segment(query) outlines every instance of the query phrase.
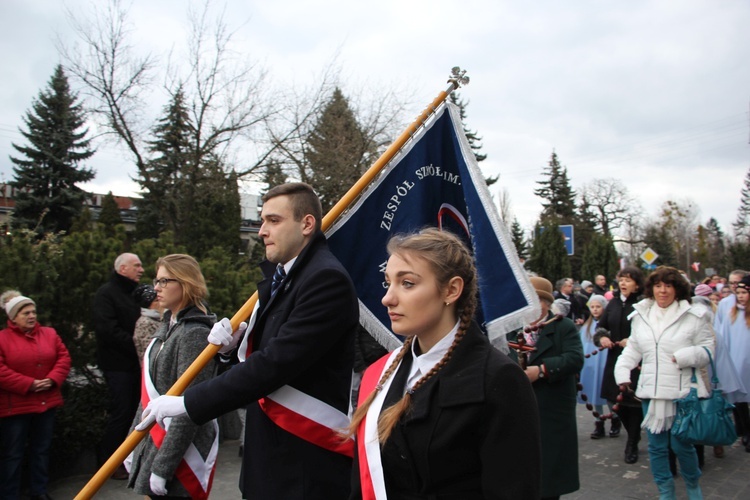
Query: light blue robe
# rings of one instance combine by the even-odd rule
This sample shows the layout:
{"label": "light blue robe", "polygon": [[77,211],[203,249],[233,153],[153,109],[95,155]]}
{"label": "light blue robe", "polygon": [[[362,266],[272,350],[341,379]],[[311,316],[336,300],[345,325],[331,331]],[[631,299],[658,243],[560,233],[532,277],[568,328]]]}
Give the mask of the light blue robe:
{"label": "light blue robe", "polygon": [[[584,366],[580,373],[580,382],[583,387],[582,392],[587,395],[590,403],[594,405],[604,405],[608,402],[601,395],[602,380],[607,358],[607,352],[600,352],[596,354],[584,359]],[[598,322],[592,318],[591,322],[580,329],[581,343],[582,341],[584,355],[590,354],[599,349],[594,345],[593,338]],[[584,404],[579,394],[577,402]]]}
{"label": "light blue robe", "polygon": [[717,317],[719,327],[716,331],[717,342],[715,363],[720,388],[730,402],[750,402],[750,358],[750,329],[747,325],[744,316],[744,310],[739,310],[737,317],[733,323],[731,319],[731,308],[722,319]]}

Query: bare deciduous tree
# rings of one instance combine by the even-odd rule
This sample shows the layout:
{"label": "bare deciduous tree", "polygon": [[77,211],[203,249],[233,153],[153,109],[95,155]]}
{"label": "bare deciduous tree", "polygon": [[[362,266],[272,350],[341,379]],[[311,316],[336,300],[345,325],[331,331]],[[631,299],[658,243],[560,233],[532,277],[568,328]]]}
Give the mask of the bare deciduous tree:
{"label": "bare deciduous tree", "polygon": [[[128,12],[120,0],[111,0],[103,7],[93,4],[91,17],[68,10],[68,17],[84,50],[58,43],[58,48],[72,75],[82,83],[92,111],[100,117],[106,132],[114,134],[134,156],[139,175],[143,175],[148,160],[143,138],[146,132],[153,128],[154,116],[147,116],[146,98],[157,100],[154,81],[161,75],[168,97],[173,98],[179,91],[185,95],[193,126],[193,151],[197,165],[209,154],[226,161],[238,139],[253,139],[255,132],[275,111],[270,104],[273,100],[266,97],[264,89],[265,70],[233,50],[234,32],[228,29],[223,12],[211,17],[211,1],[206,0],[199,9],[189,8],[188,16],[187,56],[178,59],[188,61],[185,67],[169,62],[165,75],[156,74],[157,60],[153,55],[139,56],[132,42],[133,30],[128,21]],[[242,169],[250,172],[257,166],[257,162]]]}
{"label": "bare deciduous tree", "polygon": [[76,45],[68,46],[58,39],[57,46],[65,65],[72,77],[83,84],[83,93],[87,98],[87,106],[106,134],[113,134],[118,141],[122,141],[133,155],[138,168],[141,172],[145,164],[143,145],[143,135],[151,126],[144,121],[145,100],[143,94],[148,91],[153,81],[157,60],[153,55],[136,56],[129,39],[133,28],[128,22],[127,11],[119,0],[112,0],[103,6],[91,3],[92,15],[88,17],[67,8],[67,16],[83,47]]}
{"label": "bare deciduous tree", "polygon": [[580,191],[581,198],[588,206],[595,218],[598,226],[604,236],[611,237],[616,241],[615,234],[622,229],[626,229],[628,221],[643,211],[641,206],[629,193],[627,188],[620,180],[612,178],[595,179],[584,185]]}
{"label": "bare deciduous tree", "polygon": [[507,187],[503,187],[497,190],[498,197],[497,201],[499,213],[501,219],[506,225],[509,229],[513,223],[514,218],[511,207],[511,202],[510,195],[509,191]]}

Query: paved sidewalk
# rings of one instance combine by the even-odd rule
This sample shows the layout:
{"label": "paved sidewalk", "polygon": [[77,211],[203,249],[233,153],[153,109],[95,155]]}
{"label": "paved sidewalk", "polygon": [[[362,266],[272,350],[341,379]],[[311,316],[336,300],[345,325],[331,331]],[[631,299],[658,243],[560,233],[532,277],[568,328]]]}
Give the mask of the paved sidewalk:
{"label": "paved sidewalk", "polygon": [[[581,490],[562,498],[571,500],[628,499],[652,499],[659,496],[650,473],[645,441],[640,444],[640,459],[636,464],[626,465],[623,460],[625,433],[618,438],[589,439],[589,435],[593,428],[593,417],[579,404],[578,417]],[[725,457],[721,459],[714,458],[711,447],[706,447],[704,474],[700,481],[706,500],[750,499],[750,453],[746,453],[743,447],[736,444],[732,447],[725,447]],[[238,456],[239,441],[226,439],[220,446],[217,470],[211,495],[211,499],[240,499],[238,484],[241,460]],[[49,493],[55,500],[72,499],[89,480],[91,476],[74,476],[51,483]],[[139,497],[126,487],[126,481],[108,480],[95,497],[110,500],[132,500]],[[679,477],[676,482],[678,498],[686,498],[684,483]]]}
{"label": "paved sidewalk", "polygon": [[[585,411],[584,405],[579,405],[578,415],[579,447],[579,460],[581,487],[580,491],[562,497],[566,499],[653,499],[659,496],[650,472],[647,448],[644,432],[639,446],[640,456],[638,463],[630,465],[624,463],[624,451],[626,436],[624,428],[620,437],[592,440],[589,436],[594,427],[592,413]],[[725,447],[725,457],[720,459],[714,457],[711,447],[705,447],[705,463],[700,483],[705,499],[750,499],[750,454],[745,451],[738,441],[733,447]],[[676,480],[677,499],[687,498],[684,482],[679,476]],[[609,431],[609,421],[605,426]]]}
{"label": "paved sidewalk", "polygon": [[[241,497],[238,485],[241,465],[241,459],[238,455],[239,445],[239,440],[225,440],[220,445],[217,461],[217,468],[210,497],[214,499],[237,499]],[[48,493],[54,500],[64,500],[73,499],[88,482],[92,475],[81,475],[69,477],[52,482],[49,486]],[[136,495],[132,489],[127,489],[127,480],[117,480],[108,479],[93,498],[111,500],[133,500],[145,498],[142,496]]]}

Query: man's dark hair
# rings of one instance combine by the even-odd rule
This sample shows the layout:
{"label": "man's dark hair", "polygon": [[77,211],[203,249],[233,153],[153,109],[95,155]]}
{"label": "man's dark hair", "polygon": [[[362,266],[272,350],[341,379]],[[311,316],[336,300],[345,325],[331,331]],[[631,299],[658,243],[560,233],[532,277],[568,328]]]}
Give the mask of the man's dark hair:
{"label": "man's dark hair", "polygon": [[307,215],[311,215],[315,218],[316,224],[315,223],[316,230],[320,230],[322,221],[322,208],[320,200],[318,196],[310,185],[300,182],[295,183],[287,183],[276,186],[270,189],[262,198],[263,203],[272,198],[284,195],[290,198],[293,216],[295,221],[299,221]]}

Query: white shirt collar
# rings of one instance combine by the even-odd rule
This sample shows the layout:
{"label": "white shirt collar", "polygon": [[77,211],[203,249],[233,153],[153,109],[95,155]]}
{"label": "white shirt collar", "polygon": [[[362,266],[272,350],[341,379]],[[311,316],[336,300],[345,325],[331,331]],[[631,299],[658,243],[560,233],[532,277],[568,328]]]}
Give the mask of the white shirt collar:
{"label": "white shirt collar", "polygon": [[298,256],[293,257],[291,260],[284,264],[283,265],[284,270],[288,275],[288,273],[295,262]]}
{"label": "white shirt collar", "polygon": [[431,370],[435,365],[439,363],[452,345],[456,335],[460,322],[457,322],[451,331],[443,338],[434,345],[429,351],[418,356],[414,350],[418,339],[414,339],[411,346],[413,360],[410,371],[404,391],[408,388],[413,387],[415,383]]}

